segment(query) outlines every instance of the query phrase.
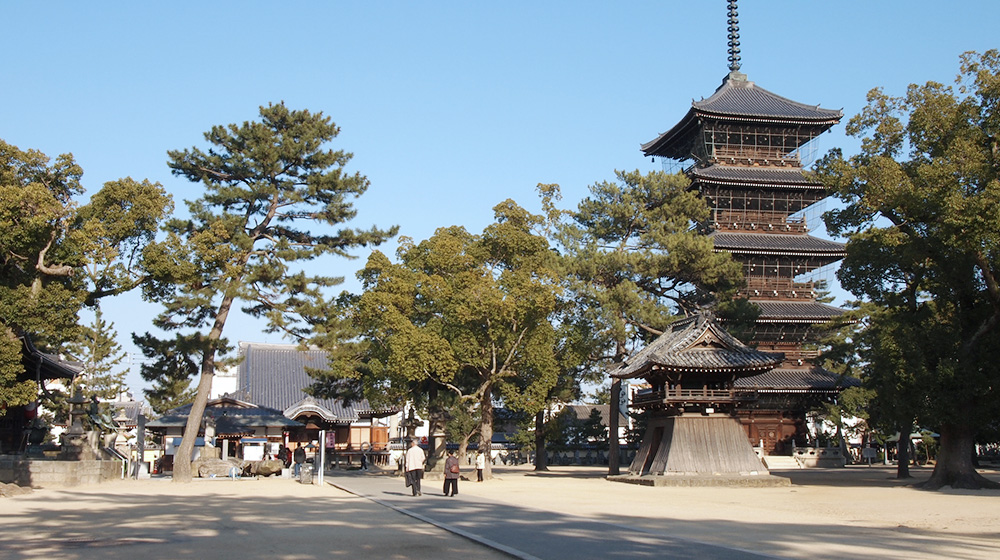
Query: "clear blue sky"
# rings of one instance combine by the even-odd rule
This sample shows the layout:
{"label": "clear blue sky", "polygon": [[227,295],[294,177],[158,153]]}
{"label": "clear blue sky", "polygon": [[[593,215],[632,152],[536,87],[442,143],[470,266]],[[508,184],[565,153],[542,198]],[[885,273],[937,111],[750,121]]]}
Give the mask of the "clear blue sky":
{"label": "clear blue sky", "polygon": [[[492,206],[508,197],[537,211],[536,183],[560,183],[566,206],[576,205],[594,182],[612,179],[615,169],[651,171],[660,167],[640,154],[638,147],[678,122],[694,99],[709,96],[727,73],[726,1],[618,1],[443,2],[388,1],[372,2],[7,2],[0,42],[5,61],[0,76],[0,138],[19,147],[38,149],[52,157],[70,151],[82,166],[87,192],[96,192],[104,182],[127,176],[161,182],[180,201],[199,197],[198,186],[169,175],[165,152],[203,144],[202,133],[214,125],[255,119],[259,105],[276,102],[329,114],[343,130],[334,146],[356,154],[349,167],[370,177],[371,190],[358,201],[358,226],[400,224],[402,234],[421,241],[440,226],[461,225],[476,233],[492,220]],[[996,48],[1000,1],[872,1],[744,0],[739,7],[743,71],[761,87],[798,101],[856,114],[873,86],[900,95],[908,83],[953,82],[960,52]],[[102,304],[127,351],[134,352],[129,333],[147,331],[158,307],[128,296]],[[225,329],[230,340],[281,342],[246,317],[234,316]],[[857,142],[844,136],[842,124],[822,138],[821,151],[840,145],[850,154]],[[367,254],[322,265],[351,280]],[[128,378],[137,395],[144,383],[134,373]]]}

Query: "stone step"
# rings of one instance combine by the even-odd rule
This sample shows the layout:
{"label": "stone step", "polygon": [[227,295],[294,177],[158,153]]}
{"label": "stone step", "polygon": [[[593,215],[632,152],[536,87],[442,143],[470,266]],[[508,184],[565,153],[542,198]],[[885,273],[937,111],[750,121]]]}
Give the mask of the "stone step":
{"label": "stone step", "polygon": [[785,470],[800,469],[803,467],[796,458],[791,456],[776,456],[766,456],[762,457],[762,461],[768,470]]}

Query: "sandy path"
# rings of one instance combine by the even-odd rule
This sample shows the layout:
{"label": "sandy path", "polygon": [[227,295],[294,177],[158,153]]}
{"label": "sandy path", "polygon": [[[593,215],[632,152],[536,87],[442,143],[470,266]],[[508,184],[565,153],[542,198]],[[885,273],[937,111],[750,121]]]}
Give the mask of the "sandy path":
{"label": "sandy path", "polygon": [[[990,559],[1000,558],[1000,491],[920,491],[892,479],[894,470],[882,467],[777,472],[792,479],[791,488],[654,488],[607,482],[600,468],[556,467],[549,473],[535,473],[527,466],[497,468],[497,478],[486,483],[460,482],[461,497],[474,496],[498,503],[596,520],[608,525],[608,538],[614,539],[617,526],[784,557],[817,560],[862,557],[913,559],[931,558]],[[22,496],[0,499],[0,558],[49,558],[74,559],[142,558],[295,559],[324,558],[505,558],[499,553],[336,488],[305,485],[286,479],[204,480],[178,485],[167,480],[121,481],[75,488],[37,490]],[[928,477],[929,470],[917,469],[917,480]],[[987,476],[1000,480],[996,471],[986,471]]]}
{"label": "sandy path", "polygon": [[[712,543],[718,543],[781,556],[818,560],[856,557],[1000,559],[1000,490],[980,491],[950,490],[922,491],[894,479],[894,467],[850,467],[846,469],[787,471],[774,474],[791,478],[794,485],[784,488],[642,487],[602,480],[603,469],[558,467],[550,474],[532,474],[528,469],[498,470],[498,480],[485,484],[465,483],[463,491],[501,502],[583,516],[613,524]],[[928,478],[930,469],[914,469],[915,481]],[[1000,481],[996,471],[985,471],[987,476]]]}
{"label": "sandy path", "polygon": [[74,488],[36,490],[26,495],[0,500],[0,558],[112,559],[209,558],[222,560],[259,558],[304,559],[327,558],[375,559],[508,558],[502,554],[380,506],[329,487],[303,485],[288,479],[216,480],[177,484],[165,480],[123,481]]}

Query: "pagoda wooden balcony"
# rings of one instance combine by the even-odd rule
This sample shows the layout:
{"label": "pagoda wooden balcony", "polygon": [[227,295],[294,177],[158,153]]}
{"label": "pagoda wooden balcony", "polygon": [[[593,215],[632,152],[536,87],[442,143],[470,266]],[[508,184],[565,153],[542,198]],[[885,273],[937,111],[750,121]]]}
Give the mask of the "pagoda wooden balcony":
{"label": "pagoda wooden balcony", "polygon": [[807,350],[798,349],[794,350],[784,350],[785,358],[785,363],[797,363],[801,365],[808,362],[811,362],[819,358],[821,352],[818,350]]}
{"label": "pagoda wooden balcony", "polygon": [[699,405],[713,405],[732,404],[740,402],[749,402],[757,399],[756,393],[744,390],[728,389],[694,389],[677,388],[658,391],[640,392],[633,397],[633,406],[640,408],[660,408],[668,406]]}
{"label": "pagoda wooden balcony", "polygon": [[768,298],[788,300],[813,300],[816,296],[814,282],[795,282],[788,278],[766,278],[749,276],[746,280],[746,287],[740,292],[750,298]]}
{"label": "pagoda wooden balcony", "polygon": [[801,167],[801,161],[796,151],[789,152],[785,149],[771,146],[740,145],[736,146],[729,144],[715,144],[708,147],[711,154],[708,159],[713,163],[718,163],[732,165],[756,166]]}
{"label": "pagoda wooden balcony", "polygon": [[780,212],[754,211],[716,211],[714,219],[714,226],[717,231],[753,231],[763,233],[808,233],[807,223],[804,218],[791,218],[785,214]]}

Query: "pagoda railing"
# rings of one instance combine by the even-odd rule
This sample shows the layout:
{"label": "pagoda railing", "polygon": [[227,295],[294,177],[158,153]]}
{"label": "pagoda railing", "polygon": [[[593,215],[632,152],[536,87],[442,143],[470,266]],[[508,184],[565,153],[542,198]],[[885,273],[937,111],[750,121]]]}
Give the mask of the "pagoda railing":
{"label": "pagoda railing", "polygon": [[794,299],[809,300],[815,299],[815,282],[795,282],[788,278],[769,278],[749,276],[746,279],[746,286],[743,292],[749,297],[761,297],[796,300]]}
{"label": "pagoda railing", "polygon": [[640,408],[658,405],[671,404],[722,404],[756,400],[756,394],[750,391],[731,389],[694,389],[677,388],[657,391],[645,391],[636,394],[633,399],[633,405]]}
{"label": "pagoda railing", "polygon": [[745,146],[717,145],[712,147],[711,162],[732,165],[763,166],[801,167],[801,163],[796,152],[789,152],[782,148],[767,146]]}
{"label": "pagoda railing", "polygon": [[800,365],[806,362],[811,362],[817,359],[820,355],[820,350],[806,350],[798,349],[796,350],[784,350],[785,358],[786,363],[791,362]]}
{"label": "pagoda railing", "polygon": [[808,229],[805,218],[792,218],[781,212],[720,210],[715,212],[714,225],[716,230],[727,231],[755,231],[765,233],[807,233]]}

